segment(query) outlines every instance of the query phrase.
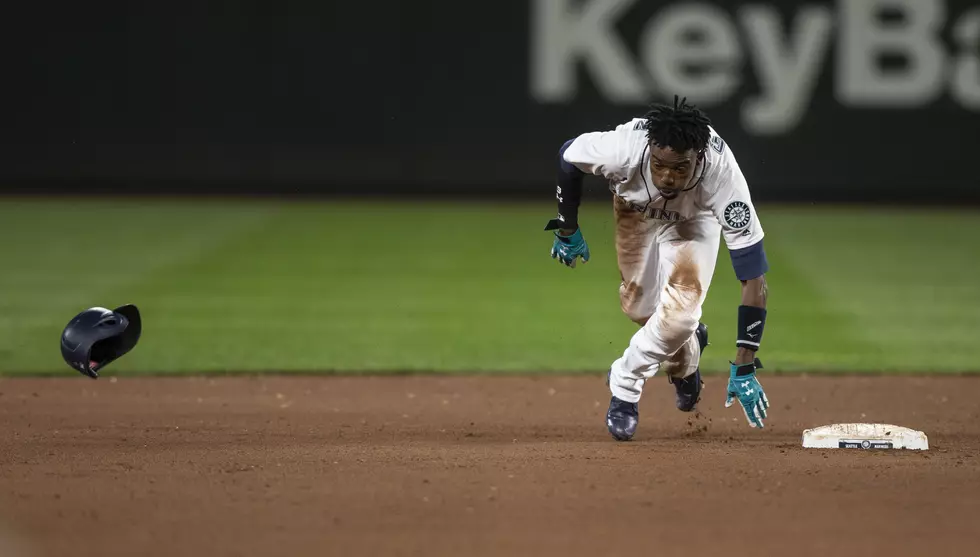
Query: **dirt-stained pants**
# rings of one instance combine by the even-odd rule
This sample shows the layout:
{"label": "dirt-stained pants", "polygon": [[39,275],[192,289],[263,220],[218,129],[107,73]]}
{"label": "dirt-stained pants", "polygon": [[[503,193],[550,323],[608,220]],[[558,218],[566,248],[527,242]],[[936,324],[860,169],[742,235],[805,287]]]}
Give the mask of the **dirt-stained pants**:
{"label": "dirt-stained pants", "polygon": [[702,309],[717,261],[721,230],[720,224],[711,215],[691,220],[672,222],[646,219],[643,214],[629,208],[615,196],[616,236],[617,256],[621,275],[620,298],[623,312],[640,325],[622,356],[611,365],[610,388],[613,395],[628,402],[639,402],[644,382],[661,370],[673,377],[682,378],[694,373],[698,366],[700,353],[694,332],[702,314]]}

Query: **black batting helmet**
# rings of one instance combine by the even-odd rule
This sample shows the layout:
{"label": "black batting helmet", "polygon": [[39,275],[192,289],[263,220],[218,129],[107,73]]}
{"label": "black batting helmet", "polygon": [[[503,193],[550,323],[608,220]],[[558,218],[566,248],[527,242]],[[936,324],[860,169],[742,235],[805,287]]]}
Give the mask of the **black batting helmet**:
{"label": "black batting helmet", "polygon": [[61,350],[63,358],[69,366],[94,379],[98,379],[98,370],[127,353],[137,344],[141,333],[141,321],[138,309],[133,305],[124,305],[114,310],[98,307],[92,307],[76,315],[66,326],[61,337]]}

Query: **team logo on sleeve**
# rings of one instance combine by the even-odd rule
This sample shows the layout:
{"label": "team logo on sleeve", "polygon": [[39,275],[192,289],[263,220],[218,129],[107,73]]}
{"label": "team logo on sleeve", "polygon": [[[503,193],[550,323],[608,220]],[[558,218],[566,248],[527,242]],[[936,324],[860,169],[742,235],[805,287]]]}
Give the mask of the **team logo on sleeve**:
{"label": "team logo on sleeve", "polygon": [[739,201],[734,201],[727,205],[724,211],[724,219],[729,226],[734,229],[742,229],[749,225],[751,218],[751,211],[746,203]]}

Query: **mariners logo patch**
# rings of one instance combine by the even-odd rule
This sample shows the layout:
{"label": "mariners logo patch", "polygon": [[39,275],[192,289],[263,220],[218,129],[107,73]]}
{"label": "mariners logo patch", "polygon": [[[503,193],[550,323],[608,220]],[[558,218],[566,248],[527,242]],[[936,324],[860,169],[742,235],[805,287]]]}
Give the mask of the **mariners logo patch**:
{"label": "mariners logo patch", "polygon": [[724,219],[729,226],[734,229],[739,229],[747,227],[751,220],[751,213],[747,204],[740,201],[733,201],[724,209]]}

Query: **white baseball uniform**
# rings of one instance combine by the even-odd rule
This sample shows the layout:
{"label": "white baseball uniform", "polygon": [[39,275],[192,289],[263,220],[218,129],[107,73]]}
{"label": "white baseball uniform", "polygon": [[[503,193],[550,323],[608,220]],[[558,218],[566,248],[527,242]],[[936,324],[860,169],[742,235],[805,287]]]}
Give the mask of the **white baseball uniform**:
{"label": "white baseball uniform", "polygon": [[705,155],[696,165],[690,185],[673,200],[665,200],[654,185],[650,167],[650,155],[645,118],[635,118],[609,131],[591,132],[580,135],[564,150],[563,159],[585,173],[605,177],[614,196],[617,258],[621,275],[620,295],[622,311],[641,326],[622,355],[611,365],[610,386],[612,394],[624,401],[638,402],[645,381],[661,370],[679,379],[694,373],[699,363],[700,350],[694,333],[702,313],[702,307],[715,269],[721,232],[730,251],[747,248],[761,241],[764,233],[752,202],[746,181],[729,146],[713,129]]}

